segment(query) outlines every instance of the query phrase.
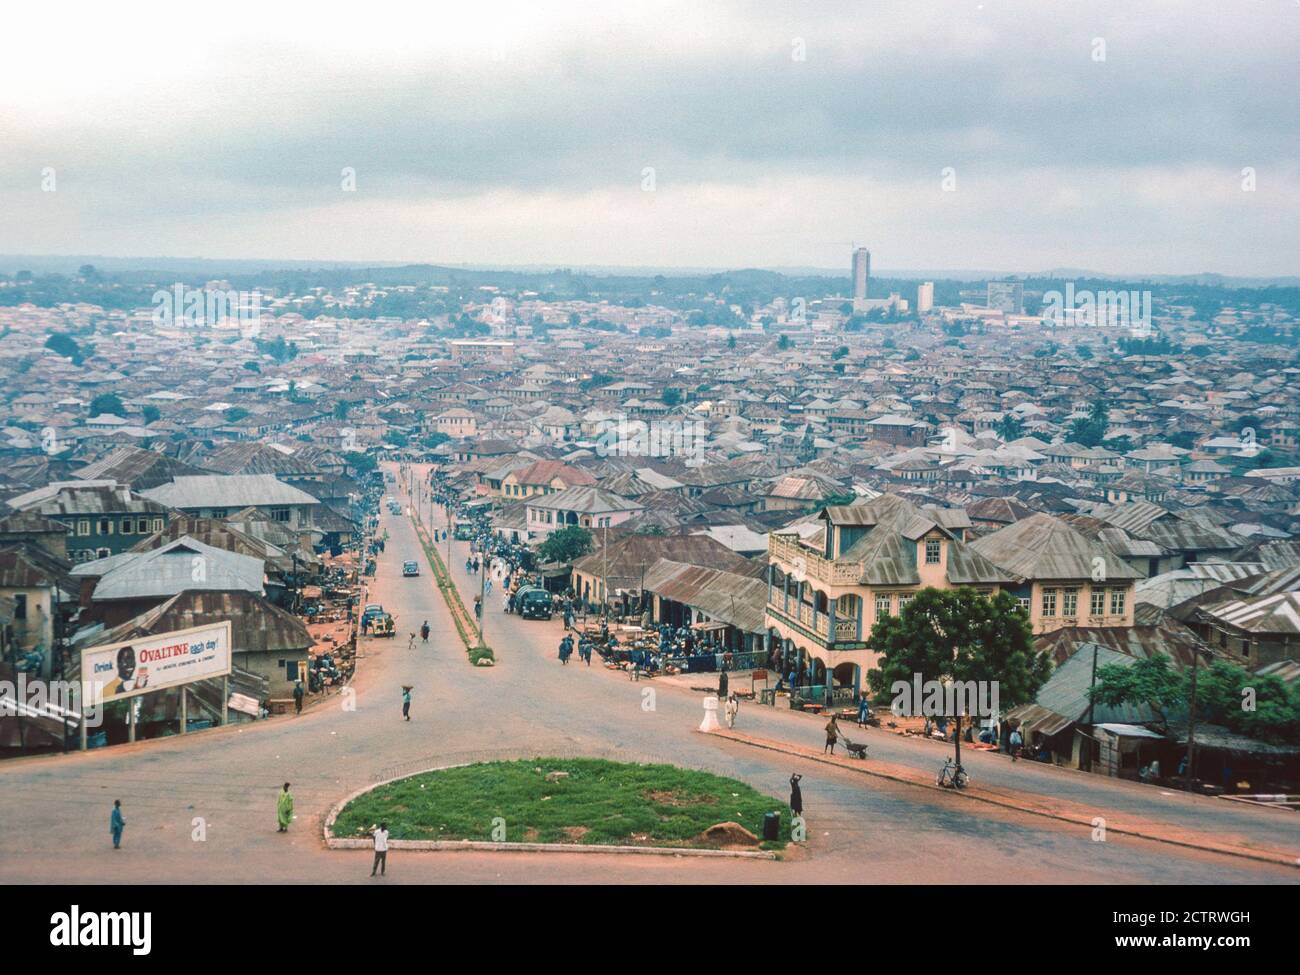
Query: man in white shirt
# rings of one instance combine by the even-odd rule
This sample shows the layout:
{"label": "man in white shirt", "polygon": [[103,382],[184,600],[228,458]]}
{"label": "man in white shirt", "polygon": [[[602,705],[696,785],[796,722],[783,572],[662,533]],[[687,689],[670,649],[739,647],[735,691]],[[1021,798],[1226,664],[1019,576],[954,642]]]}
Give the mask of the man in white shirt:
{"label": "man in white shirt", "polygon": [[386,861],[388,846],[388,832],[386,823],[381,822],[378,828],[371,832],[374,842],[374,859],[371,876],[374,877],[377,868],[382,876],[386,874]]}

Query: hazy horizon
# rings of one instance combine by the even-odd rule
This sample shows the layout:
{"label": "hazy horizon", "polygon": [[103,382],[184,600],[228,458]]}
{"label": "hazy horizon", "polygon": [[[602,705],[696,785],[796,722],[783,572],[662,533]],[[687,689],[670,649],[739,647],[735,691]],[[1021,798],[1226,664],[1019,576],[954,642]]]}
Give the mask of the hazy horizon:
{"label": "hazy horizon", "polygon": [[812,3],[786,10],[735,2],[602,5],[585,0],[544,9],[518,2],[482,3],[467,10],[322,3],[304,15],[240,1],[212,11],[158,4],[85,9],[55,32],[34,7],[10,13],[11,36],[24,38],[0,67],[0,210],[0,251],[12,254],[220,254],[212,259],[496,267],[847,268],[851,244],[870,247],[875,268],[1001,268],[1000,275],[1054,268],[1141,268],[1126,275],[1292,276],[1299,269],[1300,179],[1293,93],[1300,78],[1293,43],[1300,4],[1100,3],[1089,9],[993,2],[945,5]]}

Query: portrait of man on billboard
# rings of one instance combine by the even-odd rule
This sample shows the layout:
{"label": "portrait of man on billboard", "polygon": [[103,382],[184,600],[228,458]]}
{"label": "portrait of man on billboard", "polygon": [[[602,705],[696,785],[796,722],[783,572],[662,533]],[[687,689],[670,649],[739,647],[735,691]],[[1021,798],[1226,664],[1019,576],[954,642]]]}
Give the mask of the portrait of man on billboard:
{"label": "portrait of man on billboard", "polygon": [[148,683],[148,669],[137,667],[136,655],[133,647],[128,645],[118,649],[116,657],[117,676],[105,686],[104,693],[109,696],[122,693],[128,693],[137,689],[144,689]]}

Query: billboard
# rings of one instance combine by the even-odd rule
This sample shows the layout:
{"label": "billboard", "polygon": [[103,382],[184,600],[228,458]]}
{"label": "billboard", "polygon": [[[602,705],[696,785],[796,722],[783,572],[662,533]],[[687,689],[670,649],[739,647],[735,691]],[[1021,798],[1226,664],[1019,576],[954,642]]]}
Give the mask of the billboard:
{"label": "billboard", "polygon": [[232,654],[232,628],[229,620],[223,622],[147,636],[134,640],[82,649],[81,680],[86,688],[86,704],[101,704],[203,679],[227,675],[231,672]]}

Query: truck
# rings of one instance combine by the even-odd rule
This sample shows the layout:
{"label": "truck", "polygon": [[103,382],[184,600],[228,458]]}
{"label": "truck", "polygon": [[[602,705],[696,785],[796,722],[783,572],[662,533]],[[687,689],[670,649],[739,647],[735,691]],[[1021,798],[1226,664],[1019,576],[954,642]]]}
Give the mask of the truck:
{"label": "truck", "polygon": [[530,586],[520,588],[515,595],[516,612],[524,619],[541,619],[550,620],[552,616],[552,597],[548,591],[539,587]]}

